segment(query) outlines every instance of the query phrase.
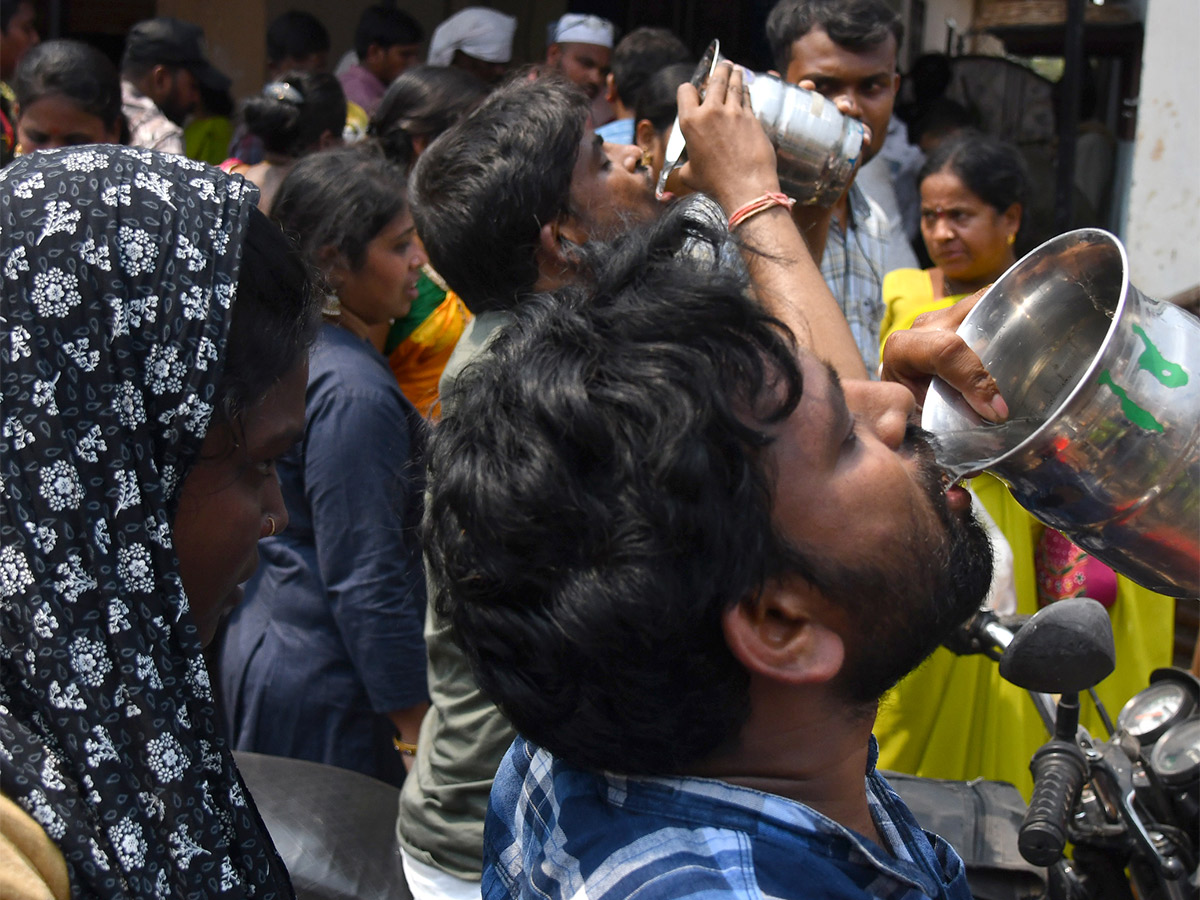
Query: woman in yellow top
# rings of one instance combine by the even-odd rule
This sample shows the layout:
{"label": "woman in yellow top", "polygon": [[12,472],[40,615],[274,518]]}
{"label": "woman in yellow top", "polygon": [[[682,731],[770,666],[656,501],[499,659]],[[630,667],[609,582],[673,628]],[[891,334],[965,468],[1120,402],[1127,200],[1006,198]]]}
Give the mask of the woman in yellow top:
{"label": "woman in yellow top", "polygon": [[[969,131],[941,144],[930,156],[919,175],[922,235],[934,267],[926,270],[902,269],[888,273],[882,285],[886,309],[881,331],[883,343],[893,331],[909,328],[920,313],[945,307],[995,281],[1015,260],[1015,249],[1029,180],[1019,152],[1009,144]],[[966,780],[980,776],[1012,782],[1030,795],[1029,757],[1048,736],[1027,694],[999,678],[996,664],[982,657],[958,657],[940,648],[923,667],[904,680],[882,704],[877,722],[881,768],[934,777]],[[971,488],[1009,542],[1013,559],[1013,583],[1019,613],[1034,613],[1039,606],[1039,586],[1044,598],[1083,594],[1108,602],[1117,646],[1117,670],[1097,690],[1113,717],[1128,698],[1145,686],[1151,669],[1171,664],[1174,601],[1143,589],[1122,577],[1102,583],[1096,576],[1108,570],[1094,560],[1074,560],[1066,579],[1047,562],[1053,535],[1013,499],[1002,483],[989,475],[975,477]],[[1085,701],[1084,725],[1096,734],[1104,734],[1101,722]]]}

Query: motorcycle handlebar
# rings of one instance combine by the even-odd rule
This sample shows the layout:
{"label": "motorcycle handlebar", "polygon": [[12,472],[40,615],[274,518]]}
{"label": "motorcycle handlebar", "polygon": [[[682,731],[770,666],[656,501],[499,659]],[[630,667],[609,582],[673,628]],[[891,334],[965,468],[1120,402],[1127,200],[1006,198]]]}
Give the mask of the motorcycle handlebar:
{"label": "motorcycle handlebar", "polygon": [[1056,739],[1048,742],[1035,753],[1030,765],[1034,780],[1033,796],[1019,832],[1018,847],[1023,858],[1033,865],[1050,867],[1061,858],[1067,837],[1067,823],[1071,808],[1087,776],[1087,762],[1081,749],[1073,743]]}

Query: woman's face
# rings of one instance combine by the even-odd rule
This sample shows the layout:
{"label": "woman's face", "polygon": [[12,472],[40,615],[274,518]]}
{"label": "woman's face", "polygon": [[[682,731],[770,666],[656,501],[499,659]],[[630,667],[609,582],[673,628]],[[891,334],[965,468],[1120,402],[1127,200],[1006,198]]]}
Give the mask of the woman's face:
{"label": "woman's face", "polygon": [[44,96],[17,110],[17,137],[23,153],[31,153],[36,150],[95,143],[119,143],[119,131],[117,126],[109,127],[98,117],[84,111],[72,100],[60,94],[52,94]]}
{"label": "woman's face", "polygon": [[288,521],[274,464],[303,434],[307,364],[304,360],[283,377],[233,425],[225,423],[213,426],[206,436],[198,459],[184,481],[173,526],[174,542],[180,565],[180,575],[203,645],[211,641],[222,618],[242,599],[241,584],[251,577],[258,563],[257,543],[260,538],[284,531]]}
{"label": "woman's face", "polygon": [[407,315],[417,295],[417,282],[421,268],[428,260],[417,237],[411,215],[405,210],[387,224],[369,243],[362,265],[353,270],[343,263],[336,264],[332,275],[342,307],[350,311],[367,325],[379,325]]}
{"label": "woman's face", "polygon": [[933,262],[947,277],[962,284],[984,285],[998,278],[1013,261],[1012,243],[1020,224],[1021,206],[1015,203],[1003,212],[999,212],[966,187],[957,175],[947,170],[928,175],[921,184],[921,231],[926,247]]}
{"label": "woman's face", "polygon": [[33,3],[27,0],[19,3],[17,10],[9,21],[8,27],[0,33],[0,75],[5,80],[9,79],[28,50],[39,42],[39,36],[36,27],[36,10]]}

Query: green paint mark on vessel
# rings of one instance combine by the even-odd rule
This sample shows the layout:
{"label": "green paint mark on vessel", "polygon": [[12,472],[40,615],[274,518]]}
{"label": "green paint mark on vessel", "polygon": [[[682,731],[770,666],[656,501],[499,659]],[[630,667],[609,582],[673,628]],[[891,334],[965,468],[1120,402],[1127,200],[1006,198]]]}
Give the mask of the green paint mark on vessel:
{"label": "green paint mark on vessel", "polygon": [[1102,370],[1098,382],[1109,387],[1115,395],[1120,399],[1122,412],[1128,420],[1138,427],[1150,431],[1164,432],[1164,428],[1150,413],[1128,397],[1127,392],[1122,388],[1114,383],[1108,370]]}
{"label": "green paint mark on vessel", "polygon": [[1135,325],[1132,330],[1145,342],[1145,349],[1138,360],[1138,367],[1148,372],[1162,384],[1167,387],[1174,388],[1185,385],[1188,381],[1188,374],[1180,364],[1167,360],[1160,352],[1142,328]]}

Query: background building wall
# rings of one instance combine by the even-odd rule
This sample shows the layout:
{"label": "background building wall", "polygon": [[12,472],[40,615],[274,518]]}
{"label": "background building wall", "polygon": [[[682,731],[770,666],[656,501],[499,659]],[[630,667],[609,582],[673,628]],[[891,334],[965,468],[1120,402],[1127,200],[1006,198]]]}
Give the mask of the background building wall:
{"label": "background building wall", "polygon": [[1122,232],[1130,256],[1131,280],[1148,295],[1165,298],[1200,284],[1200,121],[1195,108],[1195,92],[1200,83],[1200,59],[1196,52],[1196,39],[1200,32],[1200,5],[1194,0],[1156,0],[1146,6],[1144,53],[1137,130],[1126,216]]}

